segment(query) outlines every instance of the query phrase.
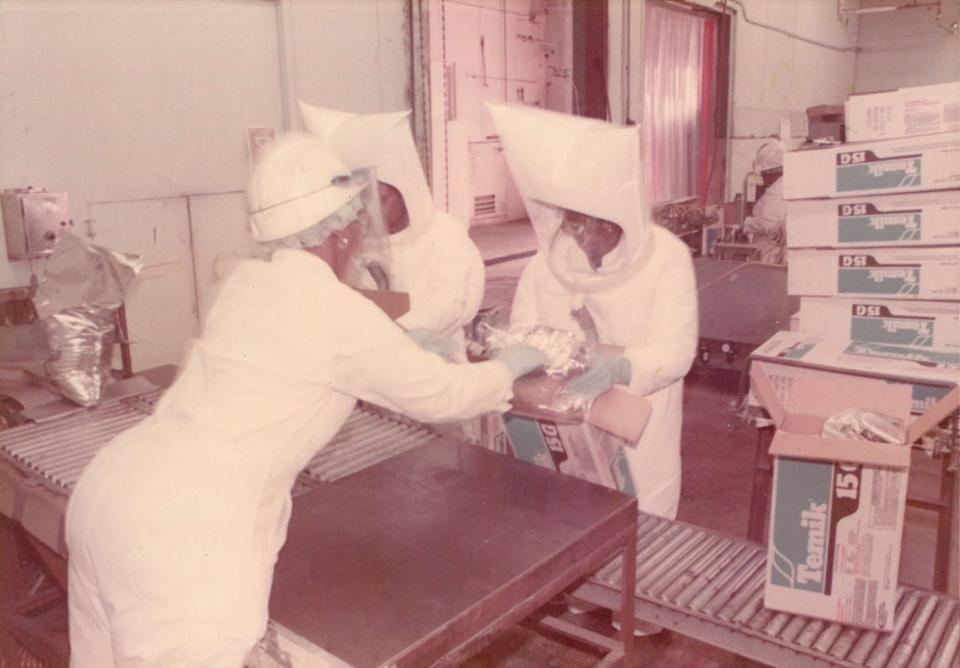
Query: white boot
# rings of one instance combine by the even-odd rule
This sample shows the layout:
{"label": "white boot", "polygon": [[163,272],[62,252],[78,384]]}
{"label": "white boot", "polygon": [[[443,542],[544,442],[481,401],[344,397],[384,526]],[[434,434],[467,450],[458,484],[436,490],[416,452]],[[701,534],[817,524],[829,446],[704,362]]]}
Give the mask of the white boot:
{"label": "white boot", "polygon": [[[663,631],[663,627],[636,619],[635,618],[633,634],[636,637],[641,637],[655,635]],[[619,632],[622,628],[619,618],[619,614],[614,613],[612,621],[612,626]]]}

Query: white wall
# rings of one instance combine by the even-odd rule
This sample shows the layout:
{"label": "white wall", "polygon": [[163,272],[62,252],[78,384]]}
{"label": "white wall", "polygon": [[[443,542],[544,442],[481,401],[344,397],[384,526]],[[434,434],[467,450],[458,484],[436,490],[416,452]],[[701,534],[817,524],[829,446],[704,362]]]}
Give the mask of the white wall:
{"label": "white wall", "polygon": [[294,0],[291,20],[295,61],[293,67],[299,97],[313,104],[338,108],[361,113],[410,109],[411,97],[409,34],[404,0]]}
{"label": "white wall", "polygon": [[[757,149],[772,135],[779,135],[781,119],[789,119],[791,139],[788,144],[795,147],[803,142],[806,134],[806,108],[817,105],[842,103],[853,89],[855,54],[851,51],[843,52],[804,42],[793,37],[748,23],[740,11],[734,26],[732,137],[727,177],[727,200],[741,191],[745,174],[749,171]],[[803,37],[841,48],[856,47],[857,20],[853,18],[844,21],[838,17],[836,0],[744,0],[743,5],[750,20],[772,26]]]}
{"label": "white wall", "polygon": [[[857,55],[854,86],[856,92],[861,93],[903,87],[960,81],[960,34],[949,32],[936,24],[936,7],[927,7],[861,15],[858,46],[863,50]],[[941,24],[946,26],[958,20],[960,13],[960,0],[945,0]]]}
{"label": "white wall", "polygon": [[[335,1],[285,0],[289,17],[286,50],[279,45],[277,4],[269,0],[4,0],[0,5],[0,188],[32,185],[69,193],[71,216],[96,244],[142,254],[148,263],[165,265],[167,272],[136,287],[128,305],[135,365],[140,368],[177,361],[190,337],[194,336],[215,288],[211,261],[221,251],[248,252],[244,190],[247,177],[246,129],[251,126],[283,127],[283,103],[301,96],[309,101],[356,111],[392,110],[407,107],[409,78],[404,3],[397,0]],[[29,263],[8,261],[0,234],[0,288],[29,281]],[[280,65],[282,52],[289,58],[286,91]]]}

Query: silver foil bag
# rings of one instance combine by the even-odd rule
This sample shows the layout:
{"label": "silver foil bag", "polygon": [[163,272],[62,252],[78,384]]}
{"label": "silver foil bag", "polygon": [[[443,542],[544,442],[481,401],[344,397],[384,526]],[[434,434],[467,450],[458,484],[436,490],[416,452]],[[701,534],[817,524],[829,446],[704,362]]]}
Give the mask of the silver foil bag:
{"label": "silver foil bag", "polygon": [[92,305],[85,305],[64,309],[43,319],[51,356],[44,366],[48,378],[63,396],[86,407],[98,405],[110,375],[113,347],[116,337],[116,307],[107,307]]}
{"label": "silver foil bag", "polygon": [[881,443],[901,444],[905,437],[904,423],[901,419],[863,409],[851,408],[834,415],[827,419],[823,427],[822,436]]}

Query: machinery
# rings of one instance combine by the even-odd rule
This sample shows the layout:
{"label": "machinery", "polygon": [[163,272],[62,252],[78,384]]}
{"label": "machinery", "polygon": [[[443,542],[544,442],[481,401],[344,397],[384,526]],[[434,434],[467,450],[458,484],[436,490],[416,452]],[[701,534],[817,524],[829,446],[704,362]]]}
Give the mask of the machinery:
{"label": "machinery", "polygon": [[698,291],[699,313],[699,340],[698,361],[701,365],[742,371],[746,368],[749,354],[758,346],[779,330],[789,329],[791,316],[799,309],[799,297],[787,295],[787,267],[756,262],[740,262],[697,257],[694,261]]}
{"label": "machinery", "polygon": [[74,224],[68,217],[68,198],[65,192],[47,192],[42,189],[25,188],[4,190],[0,194],[0,210],[2,214],[8,257],[14,260],[26,260],[43,257],[51,253],[62,230],[69,228]]}

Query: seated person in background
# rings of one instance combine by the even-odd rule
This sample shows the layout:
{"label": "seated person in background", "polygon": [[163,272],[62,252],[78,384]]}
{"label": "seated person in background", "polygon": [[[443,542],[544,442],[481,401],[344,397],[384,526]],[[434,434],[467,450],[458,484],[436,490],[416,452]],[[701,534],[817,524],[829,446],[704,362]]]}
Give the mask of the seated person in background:
{"label": "seated person in background", "polygon": [[786,206],[783,200],[783,181],[782,177],[783,155],[787,148],[780,140],[771,140],[759,148],[753,169],[760,174],[766,187],[754,206],[752,215],[745,218],[743,224],[743,231],[751,235],[753,243],[759,247],[759,261],[770,264],[786,264],[786,248],[785,232]]}
{"label": "seated person in background", "polygon": [[484,290],[485,270],[479,251],[467,234],[465,224],[435,208],[412,136],[408,120],[409,112],[361,115],[341,112],[300,103],[305,127],[334,150],[351,169],[373,167],[380,185],[381,211],[389,231],[391,257],[390,288],[410,294],[411,310],[397,321],[423,344],[454,359],[465,360],[464,326],[470,323],[480,308]]}
{"label": "seated person in background", "polygon": [[697,345],[697,302],[693,266],[688,247],[668,230],[653,223],[643,194],[638,129],[526,107],[489,105],[510,167],[538,238],[539,251],[523,269],[512,306],[511,325],[531,326],[541,324],[573,332],[587,340],[622,348],[622,352],[598,356],[587,373],[568,384],[567,392],[592,399],[616,384],[645,397],[652,403],[652,415],[636,446],[625,450],[641,511],[675,519],[680,495],[681,460],[680,455],[683,379],[693,363]]}
{"label": "seated person in background", "polygon": [[270,260],[245,260],[229,273],[180,374],[149,417],[105,446],[84,472],[69,501],[65,525],[69,554],[69,622],[72,667],[81,668],[124,666],[235,668],[257,660],[256,642],[265,633],[274,564],[285,539],[291,508],[290,491],[299,472],[342,426],[359,398],[425,420],[460,419],[499,409],[510,399],[513,380],[546,361],[538,351],[522,346],[505,349],[499,359],[477,364],[453,364],[422,350],[374,304],[347,285],[358,275],[357,255],[378,233],[375,181],[357,179],[319,141],[305,134],[283,137],[267,150],[251,177],[248,194],[254,237],[274,251]]}

